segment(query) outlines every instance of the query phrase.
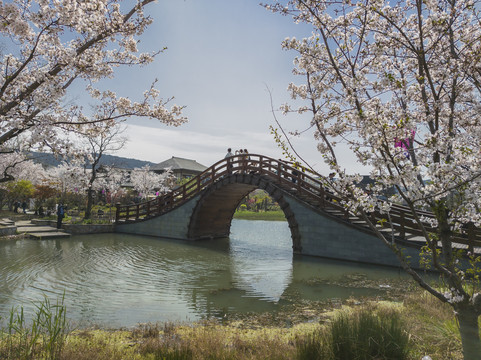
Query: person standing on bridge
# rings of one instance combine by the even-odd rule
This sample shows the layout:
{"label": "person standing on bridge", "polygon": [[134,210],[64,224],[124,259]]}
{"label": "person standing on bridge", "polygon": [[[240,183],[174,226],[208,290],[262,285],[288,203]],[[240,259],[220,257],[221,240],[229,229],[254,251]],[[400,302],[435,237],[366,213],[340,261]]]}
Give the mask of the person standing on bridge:
{"label": "person standing on bridge", "polygon": [[238,165],[240,168],[240,172],[244,171],[243,170],[243,163],[244,158],[243,149],[240,149],[235,151],[236,161]]}
{"label": "person standing on bridge", "polygon": [[247,149],[244,149],[243,164],[242,163],[243,167],[243,172],[247,172],[247,167],[249,163],[248,162],[250,159],[249,153],[248,153]]}
{"label": "person standing on bridge", "polygon": [[292,166],[293,166],[293,168],[291,172],[292,176],[291,180],[295,185],[297,181],[298,180],[300,164],[298,162],[294,162]]}
{"label": "person standing on bridge", "polygon": [[227,150],[227,154],[225,155],[225,159],[227,159],[227,168],[229,175],[232,171],[233,164],[232,166],[231,162],[232,161],[231,157],[234,156],[231,151],[231,148],[228,148]]}
{"label": "person standing on bridge", "polygon": [[[333,192],[331,188],[335,179],[335,174],[336,173],[332,172],[330,173],[329,174],[328,181],[325,191],[329,194],[333,194]],[[332,197],[328,195],[326,196],[326,200],[331,201],[333,201]]]}

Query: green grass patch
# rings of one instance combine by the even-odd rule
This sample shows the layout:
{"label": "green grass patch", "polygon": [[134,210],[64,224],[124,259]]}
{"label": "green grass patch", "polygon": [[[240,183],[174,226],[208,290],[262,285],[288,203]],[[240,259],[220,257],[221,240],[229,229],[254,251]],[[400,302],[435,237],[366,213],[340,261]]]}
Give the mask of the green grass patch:
{"label": "green grass patch", "polygon": [[284,214],[282,210],[278,210],[276,211],[257,212],[251,211],[236,211],[234,215],[235,220],[236,219],[251,220],[256,220],[279,221],[286,221],[285,215]]}

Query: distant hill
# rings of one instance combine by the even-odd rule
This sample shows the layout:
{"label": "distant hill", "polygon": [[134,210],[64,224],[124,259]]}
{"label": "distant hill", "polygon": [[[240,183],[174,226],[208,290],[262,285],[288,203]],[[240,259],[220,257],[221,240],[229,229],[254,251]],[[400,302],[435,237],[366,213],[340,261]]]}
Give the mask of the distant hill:
{"label": "distant hill", "polygon": [[[131,169],[138,168],[142,167],[146,165],[152,166],[154,163],[147,161],[110,155],[103,155],[100,161],[100,165],[109,166],[113,166],[126,169]],[[34,162],[39,163],[45,166],[50,166],[54,167],[59,166],[63,159],[56,159],[54,155],[50,153],[31,152],[29,156]]]}

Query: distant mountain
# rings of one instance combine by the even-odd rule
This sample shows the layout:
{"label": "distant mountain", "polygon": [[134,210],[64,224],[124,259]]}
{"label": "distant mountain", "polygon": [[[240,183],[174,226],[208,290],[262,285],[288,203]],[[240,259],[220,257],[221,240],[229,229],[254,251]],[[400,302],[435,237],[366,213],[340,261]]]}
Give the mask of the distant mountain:
{"label": "distant mountain", "polygon": [[[138,168],[142,167],[146,165],[152,166],[154,163],[147,161],[110,155],[103,155],[100,160],[100,165],[109,166],[113,166],[126,169],[131,169]],[[49,153],[32,152],[28,155],[34,162],[39,163],[45,166],[51,166],[55,167],[61,164],[62,159],[57,159],[53,154]]]}

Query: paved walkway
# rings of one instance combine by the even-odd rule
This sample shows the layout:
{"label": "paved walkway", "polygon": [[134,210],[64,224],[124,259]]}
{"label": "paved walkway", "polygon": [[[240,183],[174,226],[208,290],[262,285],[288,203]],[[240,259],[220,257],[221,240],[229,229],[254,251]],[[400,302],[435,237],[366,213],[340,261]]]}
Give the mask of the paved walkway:
{"label": "paved walkway", "polygon": [[32,238],[41,240],[48,239],[53,239],[69,237],[71,236],[70,234],[57,229],[54,227],[42,225],[33,224],[30,220],[21,220],[14,223],[17,227],[17,233],[24,233],[28,235]]}

